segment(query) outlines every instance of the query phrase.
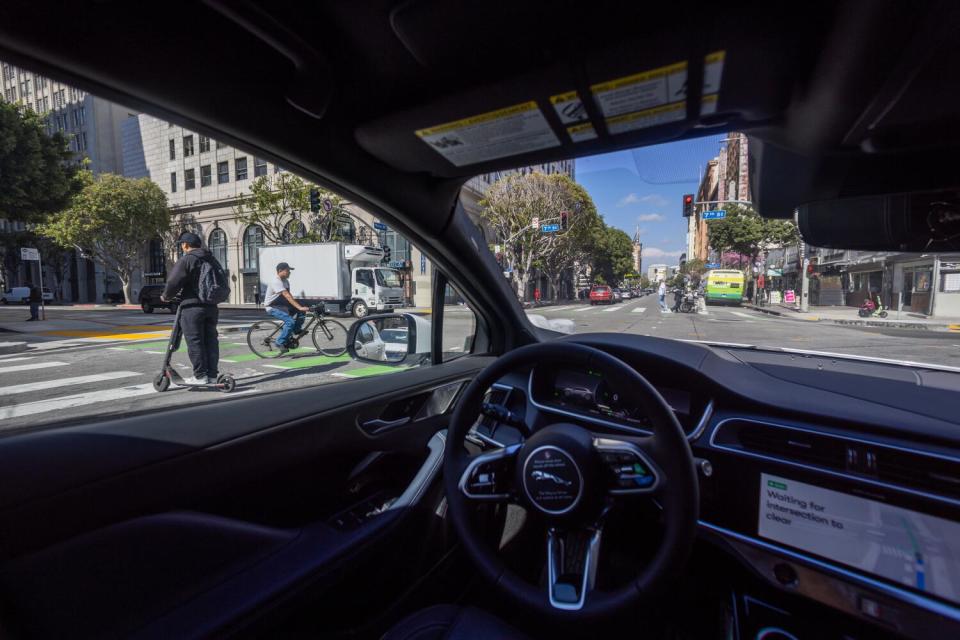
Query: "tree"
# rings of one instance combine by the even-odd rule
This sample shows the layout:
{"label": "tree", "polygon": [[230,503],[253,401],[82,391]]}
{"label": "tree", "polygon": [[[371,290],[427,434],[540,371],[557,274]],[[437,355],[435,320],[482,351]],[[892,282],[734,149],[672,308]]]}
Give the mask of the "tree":
{"label": "tree", "polygon": [[649,277],[645,275],[641,275],[640,278],[640,287],[644,289],[649,288],[651,284]]}
{"label": "tree", "polygon": [[799,241],[799,234],[793,221],[761,218],[752,208],[736,205],[726,206],[727,215],[724,219],[708,222],[708,234],[710,246],[722,256],[725,251],[732,251],[742,257],[746,257],[751,265],[762,249],[784,246]]}
{"label": "tree", "polygon": [[633,267],[633,247],[631,237],[622,230],[604,225],[603,224],[597,231],[593,238],[591,249],[592,268],[594,274],[602,274],[606,282],[616,284],[622,281],[626,273],[630,272]]}
{"label": "tree", "polygon": [[281,172],[272,176],[265,175],[258,178],[251,184],[249,196],[240,199],[233,212],[244,225],[257,225],[262,228],[265,241],[274,244],[285,244],[309,242],[323,242],[340,239],[338,220],[347,214],[344,200],[333,193],[320,189],[320,200],[332,203],[330,212],[322,206],[319,212],[310,212],[310,192],[317,187],[288,172]]}
{"label": "tree", "polygon": [[71,197],[82,185],[75,181],[79,168],[71,161],[72,157],[66,138],[58,132],[52,136],[47,135],[42,118],[31,110],[24,110],[22,114],[15,105],[0,101],[0,218],[31,223],[42,221],[46,215],[67,207]]}
{"label": "tree", "polygon": [[[585,256],[592,230],[600,223],[595,206],[586,191],[564,174],[545,175],[536,171],[527,175],[513,174],[492,184],[481,204],[481,216],[492,229],[501,247],[501,255],[504,268],[513,271],[519,283],[519,297],[524,300],[530,276],[534,268],[542,269],[554,285],[558,284],[562,272],[581,256]],[[540,225],[554,223],[561,224],[562,213],[567,213],[567,228],[558,232],[543,232]],[[534,226],[534,219],[538,219],[538,225]]]}
{"label": "tree", "polygon": [[75,247],[83,256],[89,257],[117,275],[121,282],[126,303],[131,303],[130,287],[132,276],[141,266],[145,244],[158,236],[163,237],[170,227],[170,216],[165,195],[161,189],[147,178],[133,179],[111,174],[103,174],[95,180],[89,172],[82,172],[82,179],[85,186],[74,198],[70,207],[38,226],[38,233],[63,246]]}

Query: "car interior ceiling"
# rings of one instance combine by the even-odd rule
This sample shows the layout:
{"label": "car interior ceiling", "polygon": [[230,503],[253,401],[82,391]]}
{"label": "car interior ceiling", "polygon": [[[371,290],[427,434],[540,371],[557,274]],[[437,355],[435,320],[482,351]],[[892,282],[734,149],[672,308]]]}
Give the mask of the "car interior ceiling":
{"label": "car interior ceiling", "polygon": [[[887,249],[930,246],[933,231],[915,221],[932,201],[958,202],[954,157],[960,149],[960,114],[957,110],[960,6],[952,2],[841,2],[712,4],[694,8],[665,3],[491,0],[477,4],[427,0],[310,3],[209,0],[132,6],[114,0],[61,3],[6,2],[0,26],[0,57],[245,149],[328,187],[380,216],[427,254],[483,319],[486,333],[479,354],[397,376],[331,388],[286,391],[280,404],[265,407],[262,398],[242,398],[219,405],[208,429],[193,429],[194,421],[213,413],[183,409],[13,435],[0,442],[0,636],[179,637],[240,634],[363,637],[380,635],[402,615],[454,594],[523,625],[525,617],[496,597],[453,542],[454,532],[440,520],[443,488],[435,479],[454,398],[496,357],[547,335],[531,327],[473,224],[456,202],[463,182],[477,174],[732,131],[750,135],[752,192],[760,215],[789,219],[799,208],[801,229],[824,245]],[[455,167],[413,132],[534,100],[553,129],[562,130],[549,96],[573,90],[588,96],[594,83],[686,60],[686,117],[672,123],[611,135],[593,102],[584,103],[597,129],[597,138]],[[660,372],[672,384],[696,378],[715,395],[694,408],[708,421],[713,399],[727,397],[729,408],[747,406],[751,382],[762,387],[782,373],[777,364],[688,344],[667,348],[650,339],[624,350],[595,335],[583,341]],[[736,559],[747,551],[719,555],[699,544],[672,598],[632,615],[631,622],[671,619],[680,637],[714,636],[723,625],[723,576],[755,579]],[[857,376],[887,375],[852,366],[835,374],[835,387],[817,390],[823,424],[852,432],[875,401],[869,420],[894,442],[898,418],[918,425],[918,439],[943,447],[949,417],[880,404],[882,392],[855,388]],[[490,509],[479,519],[483,537],[508,554],[532,582],[539,581],[543,555],[504,510]],[[701,115],[705,56],[726,52],[717,111]],[[791,610],[852,629],[847,615],[788,594]],[[647,531],[611,562],[612,568],[646,562]],[[844,220],[846,201],[885,211],[880,231],[871,212]],[[740,365],[749,368],[737,387],[714,385],[711,373],[741,376]],[[378,430],[378,423],[413,416],[407,428]],[[778,388],[769,406],[796,396],[797,387]],[[912,633],[894,626],[870,628],[869,635]],[[520,372],[516,388],[525,390],[530,369]],[[539,630],[565,633],[547,620]]]}

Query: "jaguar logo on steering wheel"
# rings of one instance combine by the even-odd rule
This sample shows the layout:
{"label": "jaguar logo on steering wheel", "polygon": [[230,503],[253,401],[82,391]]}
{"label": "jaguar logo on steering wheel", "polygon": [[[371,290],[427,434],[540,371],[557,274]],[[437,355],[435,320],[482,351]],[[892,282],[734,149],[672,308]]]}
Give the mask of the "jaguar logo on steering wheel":
{"label": "jaguar logo on steering wheel", "polygon": [[531,478],[535,480],[546,480],[562,486],[571,486],[573,481],[565,480],[554,474],[538,470],[531,471]]}
{"label": "jaguar logo on steering wheel", "polygon": [[558,447],[546,444],[534,450],[525,461],[523,472],[523,484],[527,495],[534,506],[545,513],[552,515],[560,515],[571,511],[580,500],[582,491],[582,475],[577,465],[569,453]]}

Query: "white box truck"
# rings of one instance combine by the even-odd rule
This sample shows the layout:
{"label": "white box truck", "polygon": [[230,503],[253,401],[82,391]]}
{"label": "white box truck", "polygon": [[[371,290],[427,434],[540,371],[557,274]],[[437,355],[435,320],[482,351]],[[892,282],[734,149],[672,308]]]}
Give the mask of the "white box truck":
{"label": "white box truck", "polygon": [[351,313],[359,319],[373,312],[388,312],[404,304],[402,280],[398,271],[380,265],[383,258],[383,250],[375,247],[337,242],[269,246],[259,247],[260,291],[263,300],[267,286],[276,276],[276,265],[284,261],[294,268],[289,279],[291,295],[306,303],[323,301],[329,312]]}

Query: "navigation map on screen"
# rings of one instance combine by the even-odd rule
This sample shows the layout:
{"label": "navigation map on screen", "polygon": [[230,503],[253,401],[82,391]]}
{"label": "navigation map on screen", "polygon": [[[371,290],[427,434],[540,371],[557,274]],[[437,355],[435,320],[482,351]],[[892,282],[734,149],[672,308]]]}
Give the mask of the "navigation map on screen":
{"label": "navigation map on screen", "polygon": [[761,474],[758,531],[759,535],[910,587],[956,602],[960,602],[960,523],[768,474]]}

